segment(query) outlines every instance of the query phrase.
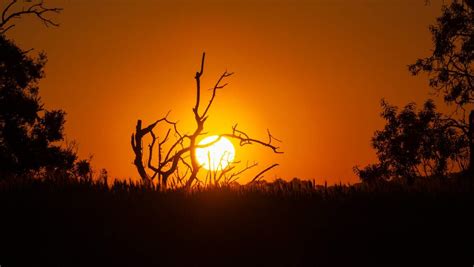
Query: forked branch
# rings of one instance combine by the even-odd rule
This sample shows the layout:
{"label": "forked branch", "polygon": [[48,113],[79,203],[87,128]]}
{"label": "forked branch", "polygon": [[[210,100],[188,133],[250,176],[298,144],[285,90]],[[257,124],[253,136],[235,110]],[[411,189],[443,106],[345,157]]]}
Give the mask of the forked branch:
{"label": "forked branch", "polygon": [[274,153],[280,154],[284,153],[278,149],[281,149],[273,144],[272,145],[272,141],[282,142],[278,139],[273,136],[267,128],[268,140],[268,142],[264,142],[260,140],[252,138],[246,133],[242,131],[237,129],[238,124],[237,124],[232,127],[232,133],[230,134],[223,134],[219,136],[227,137],[239,140],[240,145],[242,146],[251,144],[255,143],[263,146],[272,149]]}
{"label": "forked branch", "polygon": [[46,16],[52,13],[59,13],[64,9],[60,8],[50,8],[45,6],[43,1],[36,2],[34,1],[23,1],[26,2],[32,2],[29,5],[21,7],[21,9],[14,11],[15,7],[17,6],[18,0],[11,0],[8,4],[3,11],[1,15],[0,28],[0,34],[4,34],[16,25],[11,22],[15,19],[27,15],[33,15],[40,19],[46,27],[54,26],[56,27],[60,25],[51,19]]}

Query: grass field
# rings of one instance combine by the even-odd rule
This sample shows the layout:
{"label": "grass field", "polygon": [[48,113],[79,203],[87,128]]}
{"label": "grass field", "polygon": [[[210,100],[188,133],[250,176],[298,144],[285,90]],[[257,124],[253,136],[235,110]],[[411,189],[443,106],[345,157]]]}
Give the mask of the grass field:
{"label": "grass field", "polygon": [[309,182],[294,181],[289,183],[262,184],[249,187],[240,186],[202,189],[191,192],[177,191],[163,192],[125,183],[107,187],[99,183],[95,184],[73,181],[55,181],[24,180],[0,183],[0,263],[1,267],[16,266],[255,266],[471,266],[474,262],[474,199],[471,182],[451,181],[421,184],[410,187],[393,184],[369,186],[319,186]]}

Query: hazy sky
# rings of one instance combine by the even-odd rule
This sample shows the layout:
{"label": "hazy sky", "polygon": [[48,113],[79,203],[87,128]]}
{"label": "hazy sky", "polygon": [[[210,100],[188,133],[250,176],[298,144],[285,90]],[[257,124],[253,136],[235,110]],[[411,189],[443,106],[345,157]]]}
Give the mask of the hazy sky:
{"label": "hazy sky", "polygon": [[137,119],[150,123],[172,109],[170,119],[179,120],[179,127],[184,132],[193,130],[192,110],[195,90],[194,74],[199,68],[201,52],[207,52],[203,88],[210,88],[225,69],[236,73],[229,80],[229,86],[219,92],[211,112],[207,129],[211,133],[229,131],[234,123],[254,137],[266,139],[266,128],[282,141],[283,156],[257,146],[237,148],[237,158],[243,161],[257,161],[261,164],[248,175],[253,175],[273,162],[282,164],[265,176],[270,180],[278,176],[288,179],[295,177],[313,179],[319,182],[357,182],[351,168],[356,164],[363,165],[375,161],[375,154],[369,145],[373,132],[384,125],[379,117],[381,97],[398,106],[415,100],[419,104],[430,95],[425,76],[411,77],[406,66],[431,52],[431,38],[428,27],[440,13],[441,1],[433,1],[427,7],[424,0],[391,0],[235,1],[69,0],[45,2],[64,9],[64,13],[53,17],[62,25],[58,28],[46,28],[39,22],[29,19],[20,20],[9,34],[24,49],[45,50],[49,59],[40,92],[47,108],[61,108],[67,112],[66,132],[68,140],[77,140],[81,157],[92,155],[95,169],[106,168],[113,177],[138,177],[132,164],[133,156],[129,140]]}

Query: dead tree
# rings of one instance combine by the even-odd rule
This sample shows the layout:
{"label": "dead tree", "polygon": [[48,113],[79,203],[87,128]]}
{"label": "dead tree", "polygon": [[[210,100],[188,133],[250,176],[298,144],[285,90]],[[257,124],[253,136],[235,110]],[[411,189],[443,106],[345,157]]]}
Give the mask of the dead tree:
{"label": "dead tree", "polygon": [[[12,21],[26,15],[31,15],[35,16],[41,20],[45,26],[49,27],[52,26],[59,26],[59,24],[55,22],[51,19],[46,16],[52,13],[60,13],[62,10],[62,8],[50,8],[46,7],[43,1],[39,1],[25,0],[26,1],[11,0],[6,6],[3,11],[1,15],[0,26],[0,34],[5,34],[9,30],[16,26]],[[20,2],[27,3],[22,5],[18,3]]]}
{"label": "dead tree", "polygon": [[[189,188],[196,182],[203,182],[197,177],[201,167],[196,157],[195,152],[197,148],[204,148],[212,145],[220,140],[220,138],[225,137],[238,140],[241,146],[256,144],[270,149],[275,153],[284,153],[279,150],[279,147],[274,145],[274,141],[282,142],[271,135],[267,129],[268,141],[263,141],[251,137],[243,131],[239,130],[236,125],[232,126],[232,132],[219,134],[217,139],[205,145],[198,145],[197,140],[200,136],[204,135],[205,123],[208,118],[210,109],[215,99],[218,90],[225,88],[228,84],[223,81],[234,73],[225,71],[219,78],[212,89],[212,94],[207,104],[202,105],[201,96],[201,78],[204,72],[205,54],[203,52],[200,69],[195,75],[196,87],[196,101],[192,111],[196,126],[191,134],[181,134],[177,127],[177,123],[168,119],[169,112],[165,117],[161,118],[144,128],[142,126],[142,121],[138,119],[135,132],[131,136],[131,145],[135,156],[134,163],[141,178],[146,183],[151,183],[156,177],[159,184],[166,188],[168,180],[173,174],[179,183],[185,187]],[[218,183],[222,181],[229,183],[244,171],[256,166],[256,164],[252,165],[247,165],[244,169],[235,172],[235,164],[229,164],[226,168],[222,169],[219,174],[214,173],[214,183]],[[153,139],[148,146],[148,157],[147,164],[144,166],[143,138],[148,135]],[[158,129],[158,125],[166,125],[167,129],[161,139],[155,134],[154,130]],[[180,166],[185,167],[185,174],[180,174]],[[153,163],[153,155],[156,154],[156,164]],[[170,141],[173,136],[175,141]],[[167,146],[166,153],[163,152]],[[265,171],[272,168],[267,168]]]}

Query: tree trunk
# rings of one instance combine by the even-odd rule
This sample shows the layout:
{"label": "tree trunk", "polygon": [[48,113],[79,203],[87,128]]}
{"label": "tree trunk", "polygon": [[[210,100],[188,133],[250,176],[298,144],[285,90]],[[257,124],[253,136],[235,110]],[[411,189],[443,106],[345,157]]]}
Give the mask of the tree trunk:
{"label": "tree trunk", "polygon": [[131,140],[131,144],[134,152],[135,154],[134,165],[135,165],[140,176],[144,182],[148,182],[149,178],[147,174],[143,165],[142,158],[142,121],[138,119],[136,127],[136,131],[134,135],[132,134]]}
{"label": "tree trunk", "polygon": [[199,164],[197,160],[195,152],[196,146],[196,136],[198,136],[200,127],[198,127],[198,133],[192,136],[190,144],[190,152],[192,171],[190,177],[186,183],[186,188],[191,188],[192,184],[197,177],[197,175],[199,171]]}

